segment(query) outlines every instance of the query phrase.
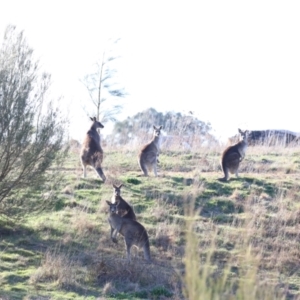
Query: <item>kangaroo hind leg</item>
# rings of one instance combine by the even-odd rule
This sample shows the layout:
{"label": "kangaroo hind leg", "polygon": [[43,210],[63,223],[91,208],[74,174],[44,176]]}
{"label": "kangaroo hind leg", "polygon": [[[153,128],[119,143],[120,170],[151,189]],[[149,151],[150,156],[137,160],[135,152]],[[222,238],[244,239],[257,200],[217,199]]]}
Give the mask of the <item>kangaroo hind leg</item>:
{"label": "kangaroo hind leg", "polygon": [[148,171],[146,165],[140,160],[139,162],[140,168],[146,177],[147,175],[148,177]]}
{"label": "kangaroo hind leg", "polygon": [[125,239],[126,246],[127,256],[127,261],[130,262],[131,260],[131,251],[132,243],[130,239]]}

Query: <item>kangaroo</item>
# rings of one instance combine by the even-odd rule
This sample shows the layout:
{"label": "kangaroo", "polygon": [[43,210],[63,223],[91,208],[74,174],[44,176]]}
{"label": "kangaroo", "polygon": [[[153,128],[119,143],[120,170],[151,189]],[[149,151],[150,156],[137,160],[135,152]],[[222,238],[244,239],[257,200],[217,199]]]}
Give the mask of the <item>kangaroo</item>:
{"label": "kangaroo", "polygon": [[[121,197],[121,187],[124,185],[122,184],[118,186],[117,186],[113,184],[113,187],[114,189],[111,201],[113,203],[118,203],[118,215],[124,218],[126,218],[131,219],[136,221],[136,216],[134,212],[132,207]],[[111,235],[113,231],[114,230],[112,226],[111,228]]]}
{"label": "kangaroo", "polygon": [[138,156],[138,159],[139,165],[145,176],[148,176],[148,172],[152,167],[155,176],[157,176],[157,163],[159,163],[158,156],[159,156],[160,144],[160,135],[162,127],[162,126],[159,127],[153,126],[154,129],[153,136],[152,140],[150,142],[143,146]]}
{"label": "kangaroo", "polygon": [[136,216],[133,209],[121,196],[121,187],[124,185],[122,184],[118,186],[117,187],[114,183],[113,186],[114,189],[112,197],[111,202],[114,203],[118,202],[118,215],[124,218],[128,218],[136,221]]}
{"label": "kangaroo", "polygon": [[248,131],[243,131],[240,129],[238,129],[240,134],[242,138],[239,142],[226,148],[223,153],[221,159],[221,163],[222,169],[224,173],[224,178],[218,179],[222,181],[227,181],[229,178],[229,172],[236,175],[237,178],[238,176],[238,170],[240,162],[244,159],[247,146]]}
{"label": "kangaroo", "polygon": [[126,218],[122,218],[122,217],[118,215],[118,201],[115,203],[111,203],[110,201],[106,201],[109,206],[110,206],[109,211],[109,216],[108,220],[113,230],[111,233],[111,238],[113,242],[117,243],[116,237],[119,232],[124,238],[126,247],[127,255],[127,260],[130,261],[131,257],[130,251],[133,244],[139,248],[143,248],[144,254],[144,258],[149,262],[151,262],[150,249],[150,245],[148,235],[146,230],[143,225],[138,222],[131,219]]}
{"label": "kangaroo", "polygon": [[93,123],[89,130],[86,134],[81,150],[80,156],[83,169],[83,178],[87,177],[86,176],[86,166],[89,165],[94,168],[104,183],[106,179],[106,177],[103,172],[101,165],[103,158],[103,151],[100,144],[100,136],[96,129],[100,128],[104,128],[104,126],[95,118],[90,118]]}

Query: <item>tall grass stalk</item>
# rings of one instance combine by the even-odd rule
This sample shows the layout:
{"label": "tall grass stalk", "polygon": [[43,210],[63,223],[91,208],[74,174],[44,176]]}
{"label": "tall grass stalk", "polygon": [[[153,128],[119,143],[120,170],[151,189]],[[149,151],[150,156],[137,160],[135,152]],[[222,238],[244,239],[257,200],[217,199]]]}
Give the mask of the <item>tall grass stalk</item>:
{"label": "tall grass stalk", "polygon": [[184,294],[187,299],[195,300],[198,299],[224,299],[222,296],[226,289],[226,283],[229,269],[225,269],[221,277],[216,278],[213,266],[211,264],[213,254],[216,248],[215,245],[215,237],[212,238],[210,247],[206,253],[206,258],[202,260],[199,251],[199,240],[194,230],[195,225],[197,218],[195,212],[191,208],[195,205],[191,203],[190,208],[185,212],[188,212],[186,223],[186,244],[184,262],[185,266],[184,285]]}
{"label": "tall grass stalk", "polygon": [[195,230],[197,222],[199,222],[198,213],[194,209],[194,202],[186,210],[186,242],[184,262],[185,268],[184,276],[183,280],[184,284],[183,291],[186,299],[195,300],[231,300],[236,299],[243,300],[266,299],[285,299],[283,293],[268,281],[261,280],[262,276],[259,272],[260,259],[260,255],[255,253],[252,249],[250,235],[247,231],[247,224],[241,225],[244,233],[240,240],[235,247],[235,253],[231,253],[229,258],[224,263],[214,260],[214,254],[217,249],[216,243],[217,243],[218,234],[215,230],[210,239],[207,248],[201,253],[200,241]]}

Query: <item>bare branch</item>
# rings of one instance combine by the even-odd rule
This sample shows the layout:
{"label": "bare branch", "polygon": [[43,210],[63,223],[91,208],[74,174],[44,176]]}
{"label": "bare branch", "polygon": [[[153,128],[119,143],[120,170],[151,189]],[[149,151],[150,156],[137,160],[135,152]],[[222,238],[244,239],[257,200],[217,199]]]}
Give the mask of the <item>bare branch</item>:
{"label": "bare branch", "polygon": [[[121,112],[122,108],[121,104],[115,105],[113,100],[117,98],[124,98],[127,94],[123,88],[114,88],[111,79],[113,79],[117,73],[116,69],[111,67],[111,63],[116,60],[121,56],[107,55],[107,50],[104,50],[101,62],[95,63],[95,70],[80,80],[86,88],[88,92],[89,98],[93,106],[96,110],[96,115],[98,119],[105,121],[114,120],[114,117]],[[117,40],[111,41],[111,44],[115,44],[119,42],[120,39],[115,39]],[[110,105],[103,106],[104,103],[110,103]]]}

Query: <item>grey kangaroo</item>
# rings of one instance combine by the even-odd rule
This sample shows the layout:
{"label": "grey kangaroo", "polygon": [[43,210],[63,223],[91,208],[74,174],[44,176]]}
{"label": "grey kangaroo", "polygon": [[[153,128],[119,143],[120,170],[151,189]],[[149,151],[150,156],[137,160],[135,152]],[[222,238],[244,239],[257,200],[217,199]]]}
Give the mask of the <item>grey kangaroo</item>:
{"label": "grey kangaroo", "polygon": [[247,147],[248,130],[244,131],[240,129],[238,129],[242,139],[237,143],[226,148],[223,153],[221,159],[221,163],[222,169],[224,173],[224,178],[220,178],[219,180],[223,181],[227,181],[229,178],[229,173],[234,174],[238,177],[238,171],[240,162],[244,159]]}
{"label": "grey kangaroo", "polygon": [[154,130],[152,139],[150,142],[143,146],[138,156],[138,159],[139,165],[145,176],[148,176],[148,171],[153,168],[154,175],[157,176],[157,163],[159,163],[158,159],[160,147],[160,137],[162,126],[158,127],[154,126],[153,127]]}
{"label": "grey kangaroo", "polygon": [[[113,187],[114,189],[111,201],[113,203],[118,203],[118,215],[124,218],[126,218],[131,219],[136,221],[136,216],[133,209],[121,196],[121,187],[124,185],[122,184],[118,186],[117,186],[113,184]],[[111,226],[111,234],[112,234],[114,229]]]}
{"label": "grey kangaroo", "polygon": [[144,254],[144,258],[149,262],[151,262],[150,249],[150,245],[148,235],[146,230],[143,225],[138,222],[128,218],[124,218],[118,215],[118,201],[115,203],[111,203],[110,201],[106,201],[109,206],[110,206],[109,211],[109,216],[108,220],[113,230],[111,233],[111,238],[113,242],[117,243],[116,237],[119,232],[124,238],[126,247],[127,255],[127,260],[130,261],[131,257],[130,250],[133,245],[139,248],[143,248]]}
{"label": "grey kangaroo", "polygon": [[81,150],[80,156],[83,169],[83,177],[86,178],[86,166],[89,165],[94,168],[104,183],[106,179],[101,166],[103,159],[103,151],[101,147],[100,140],[100,136],[96,129],[101,128],[105,128],[95,117],[89,119],[93,122],[90,128],[86,134]]}

